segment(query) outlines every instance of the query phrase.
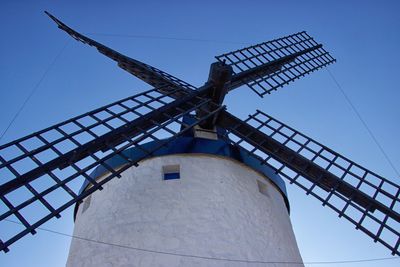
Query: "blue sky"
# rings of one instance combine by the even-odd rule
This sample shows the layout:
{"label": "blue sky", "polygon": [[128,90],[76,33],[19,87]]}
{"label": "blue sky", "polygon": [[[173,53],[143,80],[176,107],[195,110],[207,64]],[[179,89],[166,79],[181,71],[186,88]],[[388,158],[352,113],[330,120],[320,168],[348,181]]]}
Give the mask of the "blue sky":
{"label": "blue sky", "polygon": [[[67,46],[45,77],[38,89],[0,143],[4,143],[68,118],[124,97],[138,93],[150,87],[117,67],[115,63],[88,47],[74,41],[56,27],[42,12],[46,9],[77,30],[127,55],[157,67],[197,86],[204,84],[214,56],[256,43],[304,30],[323,44],[338,61],[329,68],[366,122],[395,166],[400,170],[399,103],[400,92],[398,82],[400,55],[398,48],[400,37],[400,3],[396,1],[286,1],[148,1],[120,1],[111,5],[106,1],[68,1],[34,1],[1,1],[0,6],[0,54],[2,59],[0,67],[0,131],[4,130],[21,104],[68,40]],[[231,112],[243,118],[260,109],[321,142],[364,166],[393,181],[400,181],[325,69],[312,74],[260,100],[249,88],[240,88],[227,96],[226,103]],[[372,241],[318,202],[288,184],[292,222],[304,261],[327,261],[378,258],[391,256],[387,250]],[[29,236],[12,246],[10,253],[0,255],[0,266],[64,266],[70,242],[69,238],[40,231],[36,236]],[[73,225],[71,209],[62,218],[45,224],[46,228],[72,234]],[[343,265],[344,266],[398,266],[399,260]],[[141,38],[111,36],[106,34],[141,36]],[[176,39],[200,39],[204,41],[173,40]]]}

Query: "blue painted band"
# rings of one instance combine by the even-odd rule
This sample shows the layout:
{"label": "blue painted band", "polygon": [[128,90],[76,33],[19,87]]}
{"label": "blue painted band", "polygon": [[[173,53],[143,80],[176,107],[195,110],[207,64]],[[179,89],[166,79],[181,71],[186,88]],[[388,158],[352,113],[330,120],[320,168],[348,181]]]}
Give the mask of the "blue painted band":
{"label": "blue painted band", "polygon": [[[289,206],[285,184],[281,177],[276,174],[274,170],[266,165],[262,164],[260,160],[250,155],[244,150],[235,146],[231,145],[224,141],[220,140],[212,140],[200,138],[188,137],[180,137],[168,143],[170,144],[157,150],[151,155],[146,158],[154,157],[177,154],[195,154],[197,153],[214,155],[228,157],[238,161],[263,174],[273,183],[274,183],[281,192],[285,200],[286,205],[289,211]],[[127,163],[125,158],[129,158],[135,160],[140,158],[146,156],[145,151],[150,151],[160,144],[156,141],[142,145],[143,149],[133,148],[128,149],[123,152],[123,157],[117,155],[106,161],[107,165],[113,168],[117,168]],[[98,166],[90,176],[95,179],[110,171],[102,166]],[[86,179],[80,191],[80,193],[90,184]]]}

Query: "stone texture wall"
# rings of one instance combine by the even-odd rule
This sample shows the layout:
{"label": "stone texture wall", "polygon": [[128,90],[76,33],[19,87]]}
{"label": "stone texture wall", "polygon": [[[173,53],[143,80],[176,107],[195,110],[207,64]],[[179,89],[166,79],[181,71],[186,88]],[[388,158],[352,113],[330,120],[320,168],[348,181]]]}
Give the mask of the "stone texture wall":
{"label": "stone texture wall", "polygon": [[[243,266],[295,266],[291,264],[259,264],[179,256],[151,252],[146,250],[214,258],[236,259],[253,261],[288,262],[302,262],[301,257],[299,253],[287,210],[282,195],[265,177],[245,166],[228,158],[186,154],[159,157],[146,160],[137,167],[133,167],[124,172],[121,179],[116,178],[105,185],[103,190],[96,192],[79,207],[73,235],[102,242],[98,243],[85,240],[73,239],[70,249],[67,266]],[[162,180],[162,166],[180,164],[180,180]],[[118,246],[112,246],[104,243],[110,243]]]}

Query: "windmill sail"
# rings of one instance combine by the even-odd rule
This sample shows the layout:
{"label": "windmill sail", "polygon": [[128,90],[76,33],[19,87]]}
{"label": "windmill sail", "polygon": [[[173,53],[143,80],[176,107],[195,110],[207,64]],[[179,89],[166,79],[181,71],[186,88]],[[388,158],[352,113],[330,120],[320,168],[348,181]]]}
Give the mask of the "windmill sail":
{"label": "windmill sail", "polygon": [[311,37],[304,31],[295,34],[248,47],[215,57],[219,62],[225,62],[232,67],[235,74],[232,78],[232,82],[228,90],[232,90],[240,86],[245,84],[261,97],[305,75],[321,68],[335,62],[335,59],[326,51]]}
{"label": "windmill sail", "polygon": [[[155,88],[140,94],[113,103],[58,124],[7,144],[0,145],[0,172],[1,176],[0,193],[0,202],[1,208],[0,221],[8,218],[19,221],[24,227],[12,233],[0,232],[0,250],[8,251],[10,245],[28,233],[35,234],[35,229],[53,217],[60,217],[61,212],[72,205],[80,201],[93,192],[102,189],[102,185],[115,177],[119,177],[121,172],[136,164],[142,159],[148,156],[180,135],[219,111],[222,107],[216,106],[210,111],[210,100],[199,97],[205,91],[193,91],[189,93],[181,90],[180,94],[185,96],[177,100],[165,94],[160,94],[160,88]],[[196,119],[194,123],[186,124],[181,121],[184,116],[204,108],[202,117]],[[99,181],[92,178],[91,173],[99,166],[108,171],[107,175]],[[135,148],[142,151],[142,156],[134,159],[128,157],[123,152],[130,148]],[[107,161],[117,156],[123,162],[122,167],[114,168]],[[152,141],[158,141],[157,146],[145,150],[141,145]],[[89,183],[88,189],[79,194],[79,187],[84,182]],[[170,91],[170,95],[176,95],[176,91]]]}
{"label": "windmill sail", "polygon": [[126,56],[114,50],[79,33],[74,30],[46,11],[45,12],[54,22],[56,22],[59,28],[64,31],[76,40],[94,47],[101,53],[117,62],[118,66],[152,86],[163,90],[167,92],[175,90],[175,94],[181,92],[174,89],[180,88],[178,89],[194,90],[195,87],[165,72],[154,67],[139,61]]}
{"label": "windmill sail", "polygon": [[229,141],[247,150],[256,157],[263,159],[264,163],[275,169],[277,173],[281,175],[304,190],[309,194],[321,201],[323,205],[327,206],[352,223],[359,229],[372,238],[375,242],[379,242],[391,250],[393,254],[400,255],[399,247],[400,241],[400,201],[399,197],[400,191],[399,185],[376,174],[279,121],[258,110],[245,121],[241,120],[226,112],[221,113],[219,119],[219,125],[227,129],[229,134]]}

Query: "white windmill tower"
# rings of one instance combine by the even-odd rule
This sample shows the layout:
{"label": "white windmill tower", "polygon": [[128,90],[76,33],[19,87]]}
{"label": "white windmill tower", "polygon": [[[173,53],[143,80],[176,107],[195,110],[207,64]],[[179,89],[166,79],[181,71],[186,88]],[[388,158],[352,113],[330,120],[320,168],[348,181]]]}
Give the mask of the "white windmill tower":
{"label": "white windmill tower", "polygon": [[[212,140],[199,137],[186,136],[178,138],[167,147],[140,162],[138,167],[132,167],[122,172],[122,178],[113,180],[106,184],[101,192],[95,192],[86,198],[76,211],[74,236],[82,236],[112,244],[119,244],[126,247],[143,248],[170,253],[171,255],[146,251],[134,251],[73,238],[67,266],[226,266],[234,266],[234,262],[219,260],[211,260],[211,258],[252,260],[302,262],[290,222],[284,184],[282,180],[270,169],[253,161],[242,151],[220,140]],[[127,153],[134,158],[140,150],[135,149]],[[203,258],[179,256],[171,254],[186,255],[197,255]],[[115,166],[110,162],[111,167],[118,168],[118,159]],[[99,172],[99,180],[104,172]]]}
{"label": "white windmill tower", "polygon": [[[0,168],[8,172],[7,181],[0,185],[1,200],[8,209],[0,215],[0,220],[14,214],[25,227],[8,239],[0,239],[0,250],[7,251],[10,245],[26,234],[35,233],[35,229],[75,203],[75,236],[84,237],[72,240],[67,266],[231,266],[249,263],[285,263],[289,266],[302,264],[289,217],[289,209],[283,177],[295,184],[352,223],[360,230],[399,255],[399,214],[395,207],[399,200],[400,186],[370,171],[262,112],[258,111],[243,122],[228,112],[222,104],[227,92],[245,84],[262,96],[296,79],[336,61],[311,36],[302,32],[242,49],[216,57],[218,61],[212,64],[208,81],[202,87],[197,88],[156,68],[125,56],[76,32],[48,13],[61,29],[77,40],[95,47],[102,53],[117,62],[118,66],[153,86],[153,89],[108,105],[1,146],[0,152],[13,150],[15,155],[2,158]],[[23,216],[20,211],[28,205],[42,205],[48,213],[34,221]],[[20,203],[11,203],[6,195],[20,188],[26,188],[32,195]],[[46,200],[46,195],[60,189],[66,196],[65,202],[58,206]],[[33,182],[48,179],[54,184],[38,191]],[[29,161],[32,167],[24,171],[17,169],[21,160]],[[28,141],[34,141],[41,144],[30,149],[23,146]],[[71,184],[82,181],[83,186],[80,191],[72,189]],[[378,228],[370,224],[371,219],[377,224]],[[343,205],[338,205],[337,198],[342,200]],[[381,201],[383,194],[389,201]]]}
{"label": "white windmill tower", "polygon": [[[73,238],[68,260],[68,266],[160,266],[234,266],[235,262],[220,260],[229,259],[276,261],[302,262],[290,222],[285,187],[282,179],[269,168],[251,159],[244,151],[216,138],[216,134],[207,132],[206,134],[196,129],[195,136],[190,134],[178,138],[162,149],[140,162],[138,167],[132,167],[121,173],[122,178],[113,180],[106,184],[101,192],[95,192],[86,198],[82,204],[77,206],[74,235],[81,236],[111,244],[119,244],[126,247],[110,246]],[[155,251],[168,252],[173,254],[166,254],[147,251],[131,251],[128,247],[139,248],[150,248]],[[109,162],[110,166],[117,169],[124,161],[117,157]],[[136,148],[126,152],[132,159],[136,159],[142,150]],[[96,179],[100,180],[107,170],[103,169],[97,172]],[[144,145],[144,149],[157,143],[155,141]],[[201,257],[186,257],[194,254]]]}

